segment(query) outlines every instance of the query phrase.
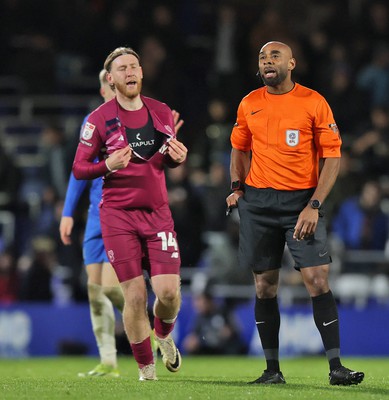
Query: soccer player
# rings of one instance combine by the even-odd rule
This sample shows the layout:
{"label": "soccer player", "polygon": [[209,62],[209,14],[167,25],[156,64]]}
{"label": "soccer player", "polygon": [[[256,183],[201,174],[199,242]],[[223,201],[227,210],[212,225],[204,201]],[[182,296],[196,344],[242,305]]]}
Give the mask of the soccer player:
{"label": "soccer player", "polygon": [[[138,54],[132,48],[120,47],[109,54],[104,64],[109,84],[116,89],[116,97],[102,105],[91,113],[84,127],[77,150],[73,166],[74,175],[78,179],[94,179],[103,175],[103,196],[100,208],[100,217],[104,243],[109,259],[115,270],[122,287],[125,300],[123,317],[126,333],[139,369],[139,380],[157,380],[150,338],[150,323],[147,313],[147,290],[142,268],[147,268],[156,298],[153,306],[155,339],[162,354],[163,361],[168,370],[175,372],[181,367],[181,356],[171,336],[181,303],[180,284],[180,255],[167,195],[164,168],[178,166],[186,160],[187,150],[184,144],[176,139],[172,110],[166,104],[141,95],[143,74]],[[100,151],[105,148],[108,157],[104,158]],[[93,162],[99,156],[99,162]]]}
{"label": "soccer player", "polygon": [[[83,244],[83,254],[87,275],[87,290],[90,308],[91,321],[99,352],[100,362],[97,366],[87,373],[80,373],[79,377],[98,377],[105,376],[116,377],[120,376],[117,363],[117,355],[114,331],[115,331],[115,316],[113,306],[122,313],[124,302],[123,294],[115,272],[109,262],[104,249],[99,216],[99,205],[102,194],[102,178],[97,178],[91,182],[89,190],[89,206]],[[85,180],[76,180],[72,172],[71,173],[66,194],[64,206],[60,223],[60,234],[62,242],[66,245],[71,245],[71,235],[74,223],[73,215],[80,198],[89,182]],[[111,88],[106,78],[106,72],[103,68],[99,75],[100,87],[100,93],[105,102],[115,97],[115,92]],[[82,126],[86,124],[87,116]]]}
{"label": "soccer player", "polygon": [[329,382],[333,385],[349,385],[362,383],[365,373],[353,371],[343,366],[340,359],[339,320],[336,303],[328,284],[329,265],[331,261],[327,244],[327,233],[322,205],[337,178],[341,154],[341,138],[331,110],[327,102],[320,94],[293,81],[291,75],[296,65],[291,48],[283,43],[274,41],[264,44],[259,53],[259,73],[265,86],[253,91],[243,98],[238,108],[237,119],[231,134],[232,151],[230,164],[231,186],[232,193],[227,197],[227,207],[238,207],[240,219],[239,261],[242,268],[250,267],[253,271],[256,291],[255,319],[265,356],[267,367],[262,375],[251,384],[284,384],[285,380],[279,366],[279,338],[280,316],[277,299],[279,273],[284,247],[286,242],[312,301],[314,321],[320,333],[329,363]]}

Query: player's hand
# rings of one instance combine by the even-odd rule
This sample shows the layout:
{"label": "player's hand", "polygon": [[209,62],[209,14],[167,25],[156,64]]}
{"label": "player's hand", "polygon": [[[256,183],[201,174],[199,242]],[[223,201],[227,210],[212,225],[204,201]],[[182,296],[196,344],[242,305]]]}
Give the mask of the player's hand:
{"label": "player's hand", "polygon": [[240,190],[237,190],[233,192],[226,198],[227,208],[226,215],[228,215],[231,213],[232,209],[237,207],[238,205],[238,201],[241,196],[243,196],[244,192]]}
{"label": "player's hand", "polygon": [[186,159],[188,150],[184,144],[176,139],[170,139],[168,143],[167,153],[175,163],[183,163]]}
{"label": "player's hand", "polygon": [[184,124],[184,120],[180,119],[180,113],[175,110],[172,110],[173,120],[174,118],[174,123],[175,133],[177,134],[179,130],[182,126]]}
{"label": "player's hand", "polygon": [[317,226],[319,216],[319,212],[317,209],[313,209],[310,205],[307,205],[300,214],[297,222],[294,229],[293,237],[296,241],[307,239],[314,234]]}
{"label": "player's hand", "polygon": [[131,159],[133,154],[132,150],[130,146],[126,146],[126,147],[115,151],[111,154],[109,156],[106,160],[107,167],[112,171],[122,169],[127,167]]}
{"label": "player's hand", "polygon": [[72,243],[71,238],[71,233],[73,228],[74,222],[73,218],[71,217],[67,217],[63,216],[61,219],[59,228],[61,240],[64,245],[69,245]]}

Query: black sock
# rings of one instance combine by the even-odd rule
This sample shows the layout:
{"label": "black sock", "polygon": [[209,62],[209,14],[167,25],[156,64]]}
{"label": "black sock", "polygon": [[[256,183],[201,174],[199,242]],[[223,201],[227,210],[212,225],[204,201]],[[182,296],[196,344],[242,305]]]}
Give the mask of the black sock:
{"label": "black sock", "polygon": [[331,291],[318,296],[312,297],[313,315],[315,323],[320,333],[330,367],[330,371],[341,366],[340,357],[340,348],[339,325],[337,306]]}
{"label": "black sock", "polygon": [[279,339],[280,319],[280,315],[278,306],[277,297],[266,299],[260,299],[256,296],[255,311],[255,315],[256,325],[262,345],[267,365],[267,370],[274,371],[279,371]]}

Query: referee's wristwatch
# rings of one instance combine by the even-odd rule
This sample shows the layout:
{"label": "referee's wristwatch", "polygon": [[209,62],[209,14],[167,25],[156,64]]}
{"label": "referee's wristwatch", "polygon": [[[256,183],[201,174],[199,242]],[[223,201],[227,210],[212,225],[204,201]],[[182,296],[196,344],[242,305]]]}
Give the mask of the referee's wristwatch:
{"label": "referee's wristwatch", "polygon": [[244,192],[245,191],[244,184],[239,180],[235,181],[234,180],[231,184],[231,191],[234,192],[239,190]]}
{"label": "referee's wristwatch", "polygon": [[321,203],[319,200],[315,199],[311,199],[309,202],[310,206],[314,209],[320,209],[322,204]]}

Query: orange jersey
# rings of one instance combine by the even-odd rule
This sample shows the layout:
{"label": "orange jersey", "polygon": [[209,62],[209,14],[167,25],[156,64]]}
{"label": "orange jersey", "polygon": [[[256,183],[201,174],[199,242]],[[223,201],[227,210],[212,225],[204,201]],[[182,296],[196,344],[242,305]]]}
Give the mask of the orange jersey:
{"label": "orange jersey", "polygon": [[341,138],[331,110],[324,97],[317,92],[296,83],[293,89],[286,94],[278,95],[268,93],[266,86],[253,91],[243,98],[238,108],[237,119],[231,134],[231,143],[233,148],[242,151],[252,151],[251,166],[245,182],[249,185],[258,188],[273,188],[279,190],[296,190],[316,187],[318,182],[320,158],[336,158],[341,156]]}

